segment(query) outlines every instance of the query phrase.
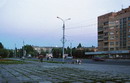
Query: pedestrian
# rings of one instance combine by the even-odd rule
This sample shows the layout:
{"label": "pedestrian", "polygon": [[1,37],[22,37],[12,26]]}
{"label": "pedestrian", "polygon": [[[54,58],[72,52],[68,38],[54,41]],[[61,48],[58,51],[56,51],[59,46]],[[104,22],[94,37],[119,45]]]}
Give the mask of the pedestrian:
{"label": "pedestrian", "polygon": [[78,58],[76,61],[77,65],[79,62]]}
{"label": "pedestrian", "polygon": [[40,62],[43,62],[43,55],[39,55]]}
{"label": "pedestrian", "polygon": [[78,64],[82,64],[80,63],[83,61],[79,60]]}
{"label": "pedestrian", "polygon": [[49,60],[49,57],[47,57],[47,60]]}

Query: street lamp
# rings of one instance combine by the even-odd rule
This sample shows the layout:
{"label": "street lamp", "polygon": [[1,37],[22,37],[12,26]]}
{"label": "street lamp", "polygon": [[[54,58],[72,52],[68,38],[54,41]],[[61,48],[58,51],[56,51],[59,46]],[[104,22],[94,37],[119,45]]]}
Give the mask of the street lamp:
{"label": "street lamp", "polygon": [[62,49],[62,53],[63,63],[64,61],[64,53],[65,41],[65,21],[70,20],[70,18],[66,19],[65,20],[59,17],[56,18],[60,19],[63,23],[63,39],[62,43],[63,45]]}

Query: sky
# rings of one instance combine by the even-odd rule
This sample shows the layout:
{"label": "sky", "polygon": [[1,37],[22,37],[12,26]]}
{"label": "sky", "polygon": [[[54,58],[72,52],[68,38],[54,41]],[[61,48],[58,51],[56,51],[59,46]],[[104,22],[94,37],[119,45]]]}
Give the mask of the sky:
{"label": "sky", "polygon": [[[70,46],[70,43],[72,43],[72,46],[75,47],[80,43],[85,47],[97,46],[97,17],[104,14],[111,12],[115,12],[119,11],[123,8],[126,8],[130,6],[130,0],[0,0],[0,42],[3,44],[5,48],[10,49],[14,49],[15,47],[20,48],[23,46],[23,40],[25,45],[27,44],[37,46],[45,46],[62,47],[62,43],[63,27],[62,29],[63,24],[62,20],[57,18],[57,16],[65,20],[65,47]],[[71,18],[71,20],[67,20],[65,19]]]}

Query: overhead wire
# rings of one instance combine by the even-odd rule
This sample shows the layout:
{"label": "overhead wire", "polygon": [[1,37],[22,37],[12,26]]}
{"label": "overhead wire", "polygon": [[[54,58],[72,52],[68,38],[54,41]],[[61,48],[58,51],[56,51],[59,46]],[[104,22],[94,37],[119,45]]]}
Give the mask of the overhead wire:
{"label": "overhead wire", "polygon": [[74,27],[66,28],[66,30],[71,29],[76,29],[87,28],[88,27],[97,25],[97,23],[93,23],[95,24],[84,25],[86,26],[80,26]]}

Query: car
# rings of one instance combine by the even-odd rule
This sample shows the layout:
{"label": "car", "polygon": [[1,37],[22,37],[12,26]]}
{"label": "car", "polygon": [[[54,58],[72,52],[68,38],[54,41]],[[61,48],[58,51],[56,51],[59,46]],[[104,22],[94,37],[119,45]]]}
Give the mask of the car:
{"label": "car", "polygon": [[94,57],[93,60],[96,61],[104,61],[106,60],[100,57]]}
{"label": "car", "polygon": [[73,59],[73,57],[69,56],[68,55],[67,59]]}

